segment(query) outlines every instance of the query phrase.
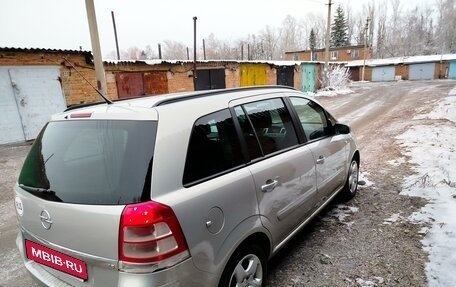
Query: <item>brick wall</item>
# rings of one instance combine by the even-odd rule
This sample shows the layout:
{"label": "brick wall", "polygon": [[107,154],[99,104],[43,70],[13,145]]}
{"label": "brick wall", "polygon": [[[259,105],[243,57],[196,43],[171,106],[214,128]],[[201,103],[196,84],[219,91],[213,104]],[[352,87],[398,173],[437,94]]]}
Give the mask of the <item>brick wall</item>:
{"label": "brick wall", "polygon": [[[364,46],[349,46],[351,47],[337,48],[338,49],[330,48],[330,61],[347,61],[360,60],[364,59],[364,53],[366,53],[366,59],[370,59],[372,56],[372,49],[364,49]],[[325,61],[325,49],[319,49],[312,52],[310,50],[291,52],[287,52],[285,55],[285,59],[287,60],[308,61],[312,61],[311,54],[317,54],[315,61]],[[337,57],[331,58],[331,51],[337,51]]]}
{"label": "brick wall", "polygon": [[[99,95],[83,78],[83,77],[87,79],[93,87],[97,87],[96,75],[93,67],[86,64],[82,65],[77,62],[72,63],[75,65],[78,72],[76,72],[74,68],[70,67],[62,67],[61,70],[62,87],[68,106],[72,105],[84,103],[102,101]],[[108,98],[113,99],[118,97],[113,97],[113,93],[115,96],[117,93],[112,91],[112,87],[108,85]]]}
{"label": "brick wall", "polygon": [[172,67],[167,74],[168,76],[168,85],[170,93],[177,92],[192,91],[194,90],[193,75],[193,68],[192,64],[185,64],[183,65],[177,65]]}
{"label": "brick wall", "polygon": [[[76,71],[65,62],[64,57],[70,61],[78,70],[83,75],[87,78],[92,85],[96,86],[96,77],[93,65],[86,63],[91,54],[86,52],[51,50],[31,50],[23,49],[8,51],[4,50],[0,51],[0,66],[44,66],[48,65],[61,66],[60,71],[60,80],[67,105],[78,104],[84,102],[92,102],[101,100],[99,96],[82,78]],[[107,88],[111,94],[118,94],[111,89]]]}
{"label": "brick wall", "polygon": [[[365,69],[365,75],[364,80],[367,81],[372,81],[372,76],[373,68],[371,67],[366,66]],[[360,81],[361,79],[362,71],[362,67],[360,67]]]}
{"label": "brick wall", "polygon": [[409,74],[409,66],[404,64],[400,64],[395,67],[395,73],[396,77],[399,76],[400,76],[402,80],[408,80]]}
{"label": "brick wall", "polygon": [[298,90],[302,91],[302,70],[301,66],[295,66],[294,69],[294,88]]}
{"label": "brick wall", "polygon": [[450,63],[446,61],[441,63],[436,63],[435,72],[435,77],[436,79],[440,79],[447,78],[448,76],[449,69]]}
{"label": "brick wall", "polygon": [[269,85],[276,85],[277,83],[277,70],[271,65],[267,65],[266,70],[266,84]]}
{"label": "brick wall", "polygon": [[233,88],[240,87],[240,66],[237,62],[232,64],[228,64],[225,69],[225,78],[226,88]]}
{"label": "brick wall", "polygon": [[[94,67],[91,61],[91,52],[85,52],[55,50],[25,49],[0,49],[0,66],[30,66],[37,65],[41,66],[46,65],[60,66],[60,80],[67,105],[73,105],[77,104],[101,101],[100,97],[96,91],[82,78],[81,73],[96,88],[96,77]],[[186,62],[173,64],[167,63],[156,65],[148,65],[142,62],[121,62],[116,64],[112,63],[105,63],[105,72],[107,84],[107,95],[109,99],[114,100],[118,99],[118,94],[116,80],[117,73],[134,72],[144,72],[159,71],[166,72],[168,83],[168,88],[170,93],[194,90],[193,81],[193,62]],[[201,62],[197,64],[197,68],[201,69],[206,68],[225,68],[225,82],[227,88],[240,87],[241,77],[241,73],[240,64],[236,62]],[[271,85],[277,85],[277,72],[274,65],[258,64],[266,67],[266,84]],[[302,79],[301,70],[299,67],[294,73],[294,87],[300,90],[302,89]],[[63,57],[67,58],[76,68],[79,73],[70,65],[64,61]]]}

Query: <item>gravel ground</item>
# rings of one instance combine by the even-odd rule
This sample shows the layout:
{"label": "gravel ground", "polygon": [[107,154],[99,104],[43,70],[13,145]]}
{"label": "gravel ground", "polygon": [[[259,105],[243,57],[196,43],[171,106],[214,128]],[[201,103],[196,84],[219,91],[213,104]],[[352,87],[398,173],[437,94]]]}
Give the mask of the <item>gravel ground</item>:
{"label": "gravel ground", "polygon": [[[435,102],[456,85],[456,81],[434,81],[412,82],[405,81],[394,83],[358,83],[352,86],[353,94],[331,98],[316,98],[343,122],[349,123],[357,137],[361,153],[361,171],[368,184],[360,188],[357,197],[346,203],[335,203],[327,208],[324,212],[285,246],[269,263],[268,286],[427,286],[423,266],[428,257],[421,248],[420,226],[409,223],[406,218],[424,204],[424,200],[400,195],[404,178],[411,174],[410,166],[393,138],[407,129],[412,124],[409,120],[415,115],[429,111]],[[14,210],[12,186],[16,180],[24,158],[29,148],[28,144],[21,145],[0,146],[0,211],[3,221],[0,225],[0,270],[0,287],[36,286],[25,272],[14,242],[18,229]]]}
{"label": "gravel ground", "polygon": [[[423,199],[398,195],[402,190],[403,179],[411,174],[410,166],[395,141],[395,136],[407,130],[414,116],[431,110],[435,102],[445,96],[456,83],[452,81],[424,81],[422,82],[405,82],[382,84],[366,83],[353,86],[354,94],[332,98],[316,98],[338,118],[346,120],[352,127],[357,137],[361,153],[361,171],[373,184],[360,187],[357,197],[347,203],[334,203],[295,238],[270,263],[268,286],[427,286],[424,268],[427,257],[420,241],[424,235],[419,233],[422,226],[409,223],[407,217],[425,204]],[[368,107],[368,112],[361,112],[362,107]]]}

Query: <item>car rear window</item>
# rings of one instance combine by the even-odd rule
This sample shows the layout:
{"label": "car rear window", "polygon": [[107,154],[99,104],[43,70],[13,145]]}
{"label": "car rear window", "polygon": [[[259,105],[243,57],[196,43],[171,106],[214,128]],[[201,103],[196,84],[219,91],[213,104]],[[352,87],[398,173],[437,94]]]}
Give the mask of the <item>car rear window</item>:
{"label": "car rear window", "polygon": [[18,182],[20,187],[37,196],[47,200],[69,203],[110,205],[134,203],[150,200],[150,181],[157,122],[153,121],[81,120],[82,121],[51,122],[44,128],[35,141],[24,163]]}

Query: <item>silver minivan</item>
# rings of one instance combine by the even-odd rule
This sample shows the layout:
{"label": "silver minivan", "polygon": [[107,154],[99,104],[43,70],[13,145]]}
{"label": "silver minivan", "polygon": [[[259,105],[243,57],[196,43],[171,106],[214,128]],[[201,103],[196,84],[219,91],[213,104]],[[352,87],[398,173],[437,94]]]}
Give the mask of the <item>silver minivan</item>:
{"label": "silver minivan", "polygon": [[360,156],[348,126],[339,123],[314,100],[293,89],[275,86],[244,88],[163,95],[71,108],[54,116],[37,137],[23,165],[15,190],[15,202],[20,228],[16,242],[28,271],[35,280],[44,286],[117,286],[121,287],[142,286],[264,286],[267,274],[267,261],[294,235],[337,195],[346,200],[353,197],[357,190]]}

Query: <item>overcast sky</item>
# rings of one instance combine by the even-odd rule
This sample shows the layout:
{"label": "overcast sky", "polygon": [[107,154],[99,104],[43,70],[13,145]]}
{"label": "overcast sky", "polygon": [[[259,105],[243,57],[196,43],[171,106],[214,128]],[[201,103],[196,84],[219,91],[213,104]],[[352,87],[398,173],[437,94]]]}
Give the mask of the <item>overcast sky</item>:
{"label": "overcast sky", "polygon": [[[94,0],[95,4],[101,47],[104,55],[115,49],[115,44],[111,14],[111,10],[115,13],[120,49],[126,49],[131,46],[143,48],[150,44],[154,50],[158,43],[167,40],[179,41],[191,46],[193,42],[193,16],[197,16],[197,35],[198,41],[213,32],[217,38],[234,40],[257,32],[266,26],[278,27],[288,14],[300,19],[310,12],[326,16],[328,0],[228,0],[224,1],[210,0]],[[85,50],[91,50],[90,38],[84,0],[0,0],[0,47],[63,49],[79,50],[80,45]],[[354,11],[370,0],[332,0],[345,7],[349,2]],[[404,8],[423,3],[433,4],[436,0],[399,0]]]}

